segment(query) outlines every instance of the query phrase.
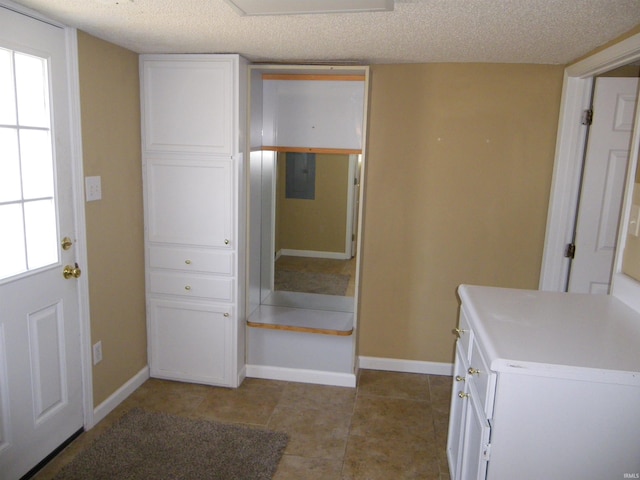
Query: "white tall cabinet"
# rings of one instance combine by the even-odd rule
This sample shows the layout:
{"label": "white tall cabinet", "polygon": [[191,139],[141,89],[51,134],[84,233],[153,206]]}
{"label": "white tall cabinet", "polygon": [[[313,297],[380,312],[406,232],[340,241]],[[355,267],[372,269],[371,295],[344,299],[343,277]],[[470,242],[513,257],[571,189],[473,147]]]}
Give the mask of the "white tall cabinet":
{"label": "white tall cabinet", "polygon": [[141,55],[140,60],[142,118],[142,148],[144,189],[147,316],[150,373],[153,377],[236,387],[244,377],[244,284],[245,218],[244,211],[246,95],[247,62],[237,55]]}

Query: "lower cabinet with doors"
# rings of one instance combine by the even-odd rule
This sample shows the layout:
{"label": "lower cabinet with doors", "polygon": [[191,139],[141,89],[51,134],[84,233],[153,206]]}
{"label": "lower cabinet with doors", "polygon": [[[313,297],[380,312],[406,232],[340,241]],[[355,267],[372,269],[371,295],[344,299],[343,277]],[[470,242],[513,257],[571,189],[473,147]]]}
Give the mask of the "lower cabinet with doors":
{"label": "lower cabinet with doors", "polygon": [[460,286],[459,293],[462,303],[458,326],[447,452],[451,477],[456,480],[551,479],[562,478],[611,479],[640,477],[640,315],[612,296],[555,293],[486,287]]}

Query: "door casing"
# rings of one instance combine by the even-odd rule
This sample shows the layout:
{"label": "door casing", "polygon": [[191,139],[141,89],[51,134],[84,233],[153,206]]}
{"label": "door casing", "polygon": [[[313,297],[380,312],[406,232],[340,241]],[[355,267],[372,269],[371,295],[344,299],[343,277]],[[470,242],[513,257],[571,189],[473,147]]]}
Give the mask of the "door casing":
{"label": "door casing", "polygon": [[[580,172],[585,146],[586,127],[580,124],[581,113],[589,107],[594,77],[615,68],[626,65],[640,59],[640,32],[567,67],[564,73],[554,167],[548,211],[546,233],[542,265],[539,284],[539,290],[563,292],[570,261],[564,257],[565,246],[572,241],[579,190]],[[621,264],[627,225],[624,219],[628,218],[630,207],[628,195],[630,172],[635,171],[640,137],[640,127],[637,111],[627,173],[626,191],[621,214],[620,230],[618,234],[619,242],[614,263],[612,287],[613,292],[617,281],[620,286],[620,294],[624,288],[629,278],[621,274]],[[635,287],[631,286],[631,290],[635,292]]]}

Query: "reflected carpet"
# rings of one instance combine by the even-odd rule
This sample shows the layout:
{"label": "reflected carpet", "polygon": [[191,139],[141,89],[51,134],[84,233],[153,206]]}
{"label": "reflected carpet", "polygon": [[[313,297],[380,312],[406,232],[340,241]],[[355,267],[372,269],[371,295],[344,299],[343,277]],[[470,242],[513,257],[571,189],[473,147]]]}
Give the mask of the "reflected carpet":
{"label": "reflected carpet", "polygon": [[350,278],[349,275],[310,272],[276,269],[274,277],[274,282],[275,290],[280,291],[300,292],[320,294],[345,296]]}

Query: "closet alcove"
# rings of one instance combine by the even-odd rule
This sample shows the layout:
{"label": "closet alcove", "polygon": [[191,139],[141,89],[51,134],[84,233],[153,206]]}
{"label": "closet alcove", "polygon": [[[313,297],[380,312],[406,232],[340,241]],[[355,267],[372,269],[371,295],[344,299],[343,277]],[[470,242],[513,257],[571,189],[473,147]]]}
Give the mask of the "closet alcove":
{"label": "closet alcove", "polygon": [[[361,180],[364,176],[369,68],[362,66],[249,65],[248,164],[248,221],[246,371],[248,377],[276,379],[346,386],[355,386],[361,230],[363,188]],[[316,272],[316,264],[324,270]]]}

